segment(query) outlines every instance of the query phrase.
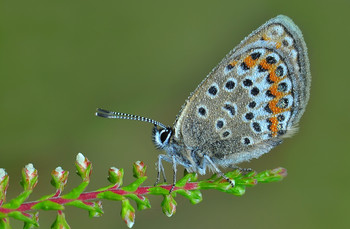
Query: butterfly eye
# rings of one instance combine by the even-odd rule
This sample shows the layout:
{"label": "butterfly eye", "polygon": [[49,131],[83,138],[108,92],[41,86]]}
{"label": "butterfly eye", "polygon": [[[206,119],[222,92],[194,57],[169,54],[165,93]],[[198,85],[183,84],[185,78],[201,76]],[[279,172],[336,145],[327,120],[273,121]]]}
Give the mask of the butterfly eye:
{"label": "butterfly eye", "polygon": [[159,129],[155,126],[153,129],[153,134],[152,138],[154,143],[158,149],[163,149],[169,145],[170,138],[172,134],[172,129],[168,127],[163,129]]}
{"label": "butterfly eye", "polygon": [[160,138],[161,142],[165,143],[164,142],[168,139],[167,138],[170,132],[169,131],[165,129],[166,130],[163,130],[160,134]]}

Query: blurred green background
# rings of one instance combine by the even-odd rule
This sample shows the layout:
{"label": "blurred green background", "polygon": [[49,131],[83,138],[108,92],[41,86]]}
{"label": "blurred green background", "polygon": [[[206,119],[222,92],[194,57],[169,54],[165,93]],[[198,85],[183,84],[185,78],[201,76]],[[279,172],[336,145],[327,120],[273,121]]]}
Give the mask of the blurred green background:
{"label": "blurred green background", "polygon": [[[136,122],[99,119],[93,115],[97,107],[143,115],[160,121],[166,124],[172,124],[182,104],[189,94],[217,63],[248,34],[269,19],[279,14],[284,14],[292,18],[302,31],[309,49],[312,77],[311,99],[305,114],[300,123],[299,133],[259,159],[241,166],[254,168],[259,171],[280,166],[287,168],[289,176],[281,182],[261,185],[248,189],[244,197],[237,197],[215,191],[203,191],[203,201],[197,205],[192,205],[181,196],[177,197],[177,213],[169,219],[162,213],[160,207],[161,197],[151,197],[152,209],[136,213],[136,228],[199,228],[349,228],[349,163],[350,155],[348,138],[350,125],[349,84],[349,21],[350,0],[320,1],[263,1],[259,0],[241,1],[162,1],[158,0],[140,1],[40,1],[0,1],[0,127],[0,167],[5,168],[10,176],[9,198],[16,196],[21,190],[19,183],[21,168],[31,161],[38,170],[40,179],[31,200],[54,191],[49,184],[50,172],[58,165],[71,172],[67,189],[72,189],[80,180],[74,173],[74,161],[77,153],[81,152],[93,162],[94,170],[88,191],[106,185],[107,169],[112,166],[125,169],[125,183],[133,182],[131,164],[140,159],[148,165],[148,185],[152,185],[156,177],[155,164],[158,153],[151,141],[151,125]],[[120,203],[105,201],[103,217],[90,219],[85,211],[67,207],[66,216],[71,228],[127,228],[119,216]],[[40,212],[41,228],[49,228],[55,217],[54,213]],[[12,220],[14,228],[21,228],[22,224]],[[166,173],[171,174],[169,164]]]}

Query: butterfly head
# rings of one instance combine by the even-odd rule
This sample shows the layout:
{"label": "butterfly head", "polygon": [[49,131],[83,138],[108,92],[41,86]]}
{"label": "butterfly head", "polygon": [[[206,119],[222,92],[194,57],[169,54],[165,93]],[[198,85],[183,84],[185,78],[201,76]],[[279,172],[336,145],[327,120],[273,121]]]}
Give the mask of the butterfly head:
{"label": "butterfly head", "polygon": [[163,149],[169,146],[171,137],[173,135],[173,131],[171,127],[163,127],[159,128],[157,127],[159,126],[155,125],[152,132],[152,138],[155,145],[158,149]]}

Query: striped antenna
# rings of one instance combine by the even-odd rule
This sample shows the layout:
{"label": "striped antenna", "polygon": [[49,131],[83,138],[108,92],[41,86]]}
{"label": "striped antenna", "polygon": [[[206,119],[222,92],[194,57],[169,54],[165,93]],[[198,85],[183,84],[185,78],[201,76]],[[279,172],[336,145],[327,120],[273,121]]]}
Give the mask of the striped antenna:
{"label": "striped antenna", "polygon": [[129,114],[116,112],[110,111],[105,110],[100,108],[97,108],[97,112],[94,114],[97,116],[105,118],[116,119],[122,119],[135,120],[144,122],[148,122],[161,127],[163,128],[167,128],[165,125],[157,121],[144,117],[136,115]]}

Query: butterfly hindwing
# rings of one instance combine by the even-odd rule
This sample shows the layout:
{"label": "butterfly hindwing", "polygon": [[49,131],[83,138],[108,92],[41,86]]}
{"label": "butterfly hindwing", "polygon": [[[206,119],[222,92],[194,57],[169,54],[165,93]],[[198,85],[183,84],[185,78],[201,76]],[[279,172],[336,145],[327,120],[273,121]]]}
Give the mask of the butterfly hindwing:
{"label": "butterfly hindwing", "polygon": [[219,164],[228,165],[255,158],[268,151],[281,141],[281,138],[290,134],[298,122],[305,108],[309,97],[310,77],[306,48],[301,32],[289,18],[284,16],[278,16],[261,26],[246,38],[221,61],[191,95],[185,104],[175,123],[175,137],[189,148],[198,148],[215,158]]}

